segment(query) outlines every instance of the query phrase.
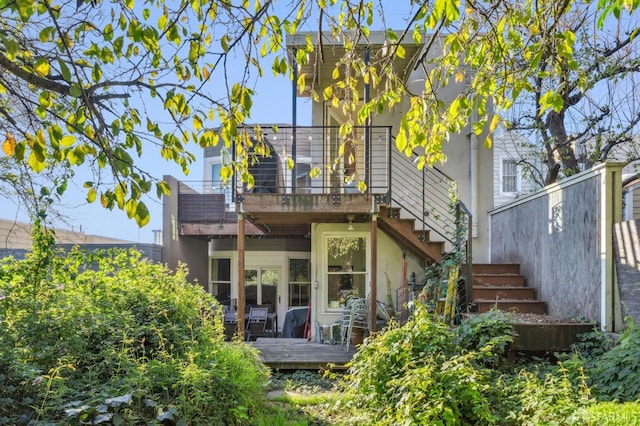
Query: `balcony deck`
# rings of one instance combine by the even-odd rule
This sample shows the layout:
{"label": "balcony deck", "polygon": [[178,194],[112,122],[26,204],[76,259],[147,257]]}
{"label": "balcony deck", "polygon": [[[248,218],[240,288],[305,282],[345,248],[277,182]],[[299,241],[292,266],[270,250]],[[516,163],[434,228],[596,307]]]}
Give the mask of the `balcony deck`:
{"label": "balcony deck", "polygon": [[356,352],[354,345],[350,345],[349,351],[346,351],[346,347],[342,345],[333,345],[310,342],[306,339],[290,338],[259,338],[251,344],[259,351],[264,364],[273,369],[287,370],[304,369],[346,369],[345,365],[352,359]]}

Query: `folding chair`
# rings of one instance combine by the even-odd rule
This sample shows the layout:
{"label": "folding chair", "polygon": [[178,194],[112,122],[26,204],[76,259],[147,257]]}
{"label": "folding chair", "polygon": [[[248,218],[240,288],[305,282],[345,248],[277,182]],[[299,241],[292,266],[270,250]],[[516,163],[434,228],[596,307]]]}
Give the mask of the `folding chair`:
{"label": "folding chair", "polygon": [[268,318],[268,307],[250,307],[249,318],[247,319],[246,328],[245,332],[247,341],[254,340],[258,337],[265,335]]}

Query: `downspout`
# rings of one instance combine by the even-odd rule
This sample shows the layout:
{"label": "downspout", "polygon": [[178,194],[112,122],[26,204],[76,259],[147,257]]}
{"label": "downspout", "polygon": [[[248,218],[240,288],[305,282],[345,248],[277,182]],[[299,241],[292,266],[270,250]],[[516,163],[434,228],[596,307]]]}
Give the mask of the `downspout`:
{"label": "downspout", "polygon": [[293,49],[293,61],[292,71],[293,75],[292,84],[292,143],[291,154],[294,161],[292,170],[291,183],[291,192],[296,193],[297,173],[297,158],[296,154],[297,136],[297,98],[296,93],[298,76],[297,71],[297,62],[296,57],[297,49]]}
{"label": "downspout", "polygon": [[472,217],[471,230],[471,235],[476,239],[478,235],[478,224],[477,220],[478,202],[478,139],[476,134],[473,130],[472,123],[474,123],[478,120],[477,110],[474,110],[472,114],[472,122],[470,126],[470,201],[471,199],[470,208]]}

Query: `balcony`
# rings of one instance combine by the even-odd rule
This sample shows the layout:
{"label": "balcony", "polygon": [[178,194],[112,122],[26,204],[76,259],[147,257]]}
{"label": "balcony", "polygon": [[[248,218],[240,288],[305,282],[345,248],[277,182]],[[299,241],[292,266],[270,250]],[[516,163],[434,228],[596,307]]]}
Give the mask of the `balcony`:
{"label": "balcony", "polygon": [[266,148],[270,155],[255,155],[256,163],[248,167],[256,183],[250,188],[236,179],[233,189],[238,212],[245,214],[254,222],[275,225],[284,224],[320,222],[345,222],[345,214],[366,215],[374,212],[377,203],[384,201],[390,187],[390,167],[391,127],[384,126],[354,127],[346,137],[340,136],[338,126],[308,127],[282,127],[275,129],[265,129],[262,149]]}
{"label": "balcony", "polygon": [[[237,213],[242,213],[250,221],[245,231],[249,235],[304,235],[308,233],[308,225],[313,222],[346,222],[346,215],[355,216],[355,221],[365,220],[388,197],[390,188],[390,162],[391,128],[386,126],[354,127],[347,137],[340,136],[338,126],[275,127],[263,129],[262,144],[253,139],[256,144],[250,154],[249,172],[254,176],[254,184],[250,189],[237,175],[226,186],[218,185],[215,176],[210,182],[180,183],[178,190],[178,221],[182,235],[235,235],[237,231]],[[237,161],[236,153],[231,151],[231,160]]]}

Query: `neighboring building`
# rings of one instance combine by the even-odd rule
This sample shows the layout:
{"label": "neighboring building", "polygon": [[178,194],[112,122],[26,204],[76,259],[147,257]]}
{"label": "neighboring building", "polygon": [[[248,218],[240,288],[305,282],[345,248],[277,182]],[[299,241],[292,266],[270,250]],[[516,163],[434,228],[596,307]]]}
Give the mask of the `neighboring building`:
{"label": "neighboring building", "polygon": [[[67,250],[74,246],[79,246],[84,249],[93,250],[113,248],[128,248],[135,247],[142,252],[144,257],[156,261],[161,261],[162,253],[162,247],[158,244],[142,244],[129,241],[96,235],[86,234],[82,231],[78,231],[65,229],[55,228],[56,245]],[[31,224],[27,223],[4,219],[0,219],[0,257],[12,256],[18,259],[22,259],[30,248],[32,243],[31,236]]]}
{"label": "neighboring building", "polygon": [[533,145],[523,137],[514,132],[507,132],[501,129],[493,136],[493,164],[494,176],[493,180],[494,190],[494,208],[503,205],[519,197],[535,191],[543,186],[543,165]]}
{"label": "neighboring building", "polygon": [[[235,155],[219,146],[205,149],[204,184],[187,184],[165,175],[172,192],[163,201],[163,261],[173,268],[180,262],[188,263],[192,276],[225,305],[237,305],[240,314],[247,304],[271,304],[281,319],[290,307],[311,306],[312,333],[316,331],[315,325],[332,323],[341,318],[341,303],[346,291],[355,292],[361,297],[399,305],[399,298],[414,272],[417,284],[423,280],[425,265],[441,260],[444,254],[452,249],[456,224],[450,208],[449,190],[455,182],[461,200],[473,215],[473,262],[489,262],[488,210],[494,206],[492,185],[484,184],[493,180],[493,151],[484,147],[484,136],[457,134],[443,148],[448,160],[438,169],[417,170],[412,160],[395,149],[394,136],[398,129],[401,111],[408,109],[408,100],[404,100],[394,109],[372,119],[369,125],[355,128],[346,141],[346,149],[339,155],[340,139],[337,128],[346,120],[342,113],[327,103],[312,104],[312,126],[289,126],[280,124],[276,133],[268,126],[262,126],[272,155],[251,169],[257,185],[248,191],[236,178],[226,187],[220,184],[219,169]],[[328,38],[324,40],[324,64],[306,64],[300,70],[321,92],[342,47]],[[398,73],[413,69],[410,59],[424,47],[407,41],[405,58],[393,62]],[[307,33],[289,37],[286,46],[292,51],[305,44],[309,35],[317,44],[317,34]],[[352,184],[354,175],[367,182],[367,190],[361,194]],[[384,44],[384,32],[370,34],[374,49]],[[295,159],[295,169],[288,170],[283,152]],[[318,166],[320,176],[311,178],[309,171]],[[417,81],[421,75],[409,75],[404,75],[407,81]],[[325,167],[329,158],[335,166],[331,172]],[[309,93],[295,93],[299,97],[308,97]],[[363,87],[364,100],[368,90]]]}

